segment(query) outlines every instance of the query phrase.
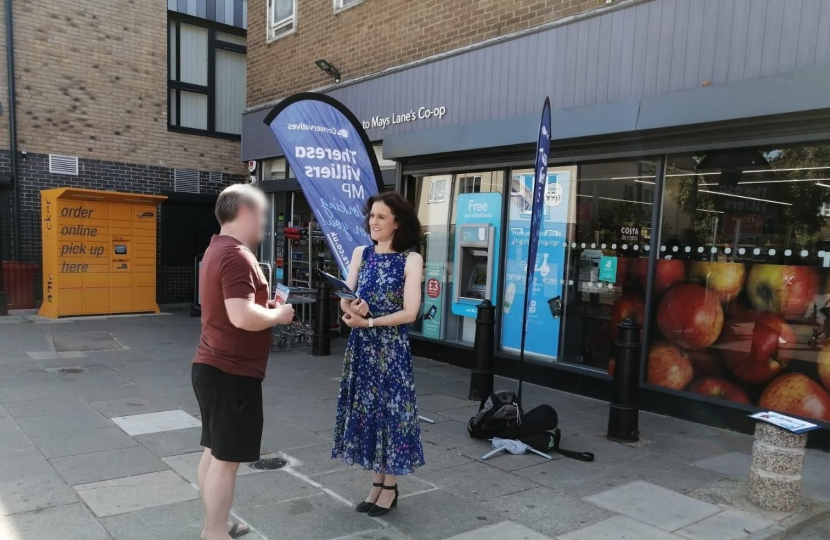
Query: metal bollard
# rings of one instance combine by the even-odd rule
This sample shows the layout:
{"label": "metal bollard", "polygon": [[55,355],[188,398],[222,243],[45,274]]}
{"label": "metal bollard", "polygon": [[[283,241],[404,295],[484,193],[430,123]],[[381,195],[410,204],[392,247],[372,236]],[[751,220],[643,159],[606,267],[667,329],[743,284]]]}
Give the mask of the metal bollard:
{"label": "metal bollard", "polygon": [[630,317],[618,325],[619,333],[616,343],[616,356],[613,380],[613,390],[608,425],[607,438],[614,441],[623,442],[635,442],[639,440],[638,416],[639,412],[639,379],[641,346],[640,341],[640,327]]}
{"label": "metal bollard", "polygon": [[471,370],[471,378],[469,400],[481,401],[493,392],[494,382],[494,358],[495,340],[494,336],[495,326],[495,308],[490,301],[485,299],[479,304],[477,312],[474,351],[475,363]]}
{"label": "metal bollard", "polygon": [[331,295],[330,288],[327,282],[322,281],[317,283],[314,317],[314,332],[312,340],[312,355],[317,356],[327,356],[331,354]]}

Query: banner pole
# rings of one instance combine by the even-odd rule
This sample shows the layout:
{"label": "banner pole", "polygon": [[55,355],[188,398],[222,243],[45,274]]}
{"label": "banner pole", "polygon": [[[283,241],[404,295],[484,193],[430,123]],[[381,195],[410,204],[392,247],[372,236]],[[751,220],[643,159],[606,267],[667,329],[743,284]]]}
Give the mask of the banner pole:
{"label": "banner pole", "polygon": [[551,135],[551,121],[550,100],[546,96],[543,107],[538,137],[535,162],[535,171],[528,243],[528,255],[526,273],[525,292],[523,304],[520,350],[519,359],[520,363],[517,402],[521,411],[523,387],[525,346],[526,341],[529,300],[533,285],[538,247],[538,239],[541,222],[542,202],[547,181],[547,166]]}

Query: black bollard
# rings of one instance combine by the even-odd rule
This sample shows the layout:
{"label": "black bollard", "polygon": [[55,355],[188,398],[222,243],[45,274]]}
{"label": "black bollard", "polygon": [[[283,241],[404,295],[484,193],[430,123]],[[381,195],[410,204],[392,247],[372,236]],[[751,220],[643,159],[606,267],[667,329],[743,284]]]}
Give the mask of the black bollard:
{"label": "black bollard", "polygon": [[618,325],[619,332],[616,344],[616,356],[613,379],[613,390],[608,424],[607,439],[619,442],[635,442],[639,440],[638,416],[639,412],[639,381],[641,345],[640,340],[640,327],[630,317]]}
{"label": "black bollard", "polygon": [[312,355],[317,356],[327,356],[331,354],[331,296],[330,287],[326,281],[321,281],[317,283],[316,294],[316,298],[314,316],[314,332],[312,342]]}
{"label": "black bollard", "polygon": [[478,307],[477,312],[474,348],[474,364],[471,370],[471,379],[469,400],[481,401],[493,392],[494,380],[494,359],[495,339],[494,335],[495,327],[495,308],[490,301],[485,299]]}

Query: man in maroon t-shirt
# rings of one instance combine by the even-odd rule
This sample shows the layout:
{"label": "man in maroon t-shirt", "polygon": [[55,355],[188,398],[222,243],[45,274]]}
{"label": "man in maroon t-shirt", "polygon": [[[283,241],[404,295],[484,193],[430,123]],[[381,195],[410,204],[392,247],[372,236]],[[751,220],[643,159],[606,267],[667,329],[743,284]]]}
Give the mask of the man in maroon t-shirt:
{"label": "man in maroon t-shirt", "polygon": [[202,428],[201,444],[205,449],[198,468],[198,480],[206,516],[202,540],[227,540],[249,532],[243,524],[227,522],[233,499],[235,478],[240,462],[258,461],[263,425],[261,382],[264,377],[271,345],[271,326],[291,323],[294,313],[291,305],[277,305],[269,299],[268,284],[251,249],[263,240],[268,205],[262,192],[251,185],[239,184],[226,188],[218,197],[215,213],[221,227],[220,234],[213,237],[200,266],[199,286],[200,290],[202,332],[192,367],[192,382],[201,412]]}

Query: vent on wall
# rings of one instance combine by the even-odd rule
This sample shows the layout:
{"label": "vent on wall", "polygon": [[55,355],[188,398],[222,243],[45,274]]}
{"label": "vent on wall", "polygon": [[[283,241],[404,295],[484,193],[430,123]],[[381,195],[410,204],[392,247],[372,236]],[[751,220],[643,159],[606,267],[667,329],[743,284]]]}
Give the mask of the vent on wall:
{"label": "vent on wall", "polygon": [[70,156],[51,154],[49,156],[49,172],[53,174],[73,175],[74,176],[78,176],[78,157],[74,156]]}
{"label": "vent on wall", "polygon": [[222,184],[224,179],[223,177],[223,173],[221,172],[217,172],[211,171],[209,174],[209,180],[211,184]]}
{"label": "vent on wall", "polygon": [[174,192],[195,193],[200,193],[200,174],[198,170],[188,169],[174,169]]}

